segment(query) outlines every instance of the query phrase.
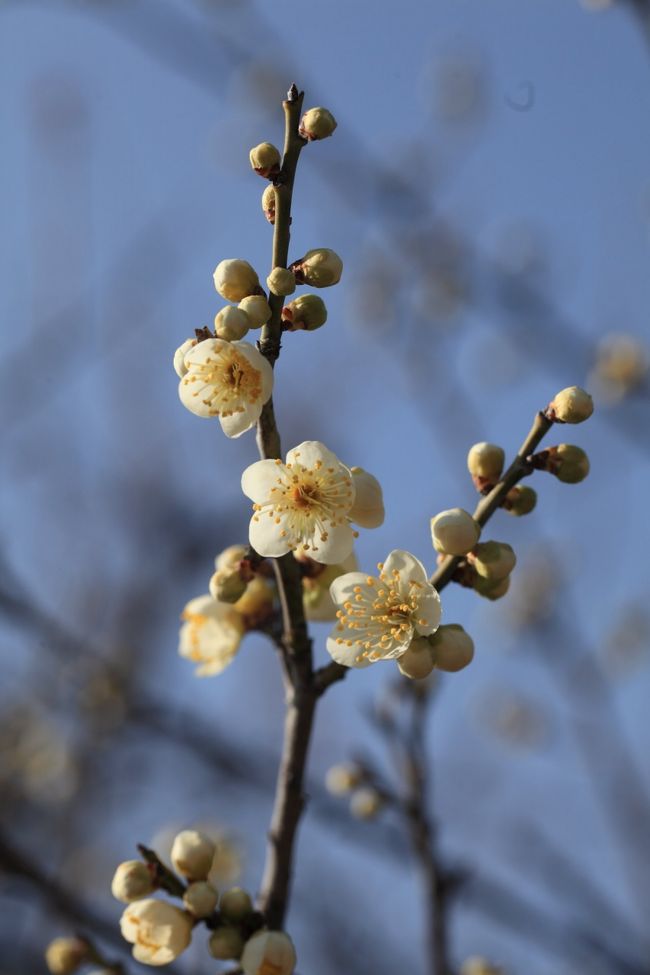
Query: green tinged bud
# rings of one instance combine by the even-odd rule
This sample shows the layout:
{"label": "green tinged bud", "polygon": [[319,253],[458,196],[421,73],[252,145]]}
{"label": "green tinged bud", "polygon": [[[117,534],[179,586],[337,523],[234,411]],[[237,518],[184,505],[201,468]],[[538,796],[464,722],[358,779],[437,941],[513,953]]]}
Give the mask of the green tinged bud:
{"label": "green tinged bud", "polygon": [[503,507],[505,511],[515,516],[522,516],[528,514],[535,508],[537,501],[537,492],[531,487],[524,485],[516,485],[507,494]]}
{"label": "green tinged bud", "polygon": [[507,576],[503,579],[496,582],[483,578],[477,574],[473,583],[473,588],[475,592],[484,597],[494,601],[502,597],[508,592],[510,585],[510,576]]}
{"label": "green tinged bud", "polygon": [[481,577],[495,583],[505,579],[514,569],[516,562],[516,557],[514,551],[510,545],[493,541],[479,543],[472,552],[468,554],[467,559]]}
{"label": "green tinged bud", "polygon": [[215,958],[221,960],[238,960],[242,953],[244,946],[244,940],[242,936],[236,928],[228,926],[222,926],[212,933],[208,942],[208,948],[211,955]]}
{"label": "green tinged bud", "polygon": [[243,580],[238,568],[233,567],[224,569],[217,570],[210,579],[209,589],[212,596],[219,601],[233,604],[238,602],[244,595],[249,584]]}
{"label": "green tinged bud", "polygon": [[294,272],[297,282],[319,288],[331,286],[337,284],[341,277],[343,266],[341,259],[334,251],[328,248],[319,248],[311,250],[300,260],[292,264],[290,269]]}
{"label": "green tinged bud", "polygon": [[253,911],[253,904],[250,896],[246,891],[239,887],[235,887],[223,892],[219,906],[222,915],[230,922],[239,922],[243,920]]}
{"label": "green tinged bud", "polygon": [[474,654],[474,643],[472,639],[466,632],[463,627],[457,624],[441,625],[435,633],[428,638],[435,666],[437,669],[448,672],[457,672],[464,668],[472,661]]}
{"label": "green tinged bud", "polygon": [[549,448],[549,454],[552,454],[552,464],[551,471],[561,481],[565,483],[578,483],[585,479],[589,473],[590,465],[588,457],[584,450],[574,445],[562,444],[553,448]]}
{"label": "green tinged bud", "polygon": [[435,663],[435,658],[429,638],[415,638],[411,643],[406,651],[397,660],[398,667],[403,676],[412,679],[419,680],[428,677],[434,669]]}
{"label": "green tinged bud", "polygon": [[306,294],[298,297],[287,304],[282,310],[282,319],[288,331],[305,330],[311,331],[319,328],[327,321],[327,310],[324,302],[319,296],[312,294]]}
{"label": "green tinged bud", "polygon": [[573,424],[585,421],[592,415],[594,407],[592,397],[583,388],[572,386],[562,390],[557,394],[549,405],[548,412],[551,418],[555,421]]}

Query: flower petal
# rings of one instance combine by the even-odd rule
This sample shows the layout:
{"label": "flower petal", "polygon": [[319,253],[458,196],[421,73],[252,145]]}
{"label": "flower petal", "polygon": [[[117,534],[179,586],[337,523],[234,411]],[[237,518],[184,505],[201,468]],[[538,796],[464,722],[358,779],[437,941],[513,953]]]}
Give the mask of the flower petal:
{"label": "flower petal", "polygon": [[[364,573],[355,571],[347,573],[339,577],[332,582],[330,588],[330,594],[334,602],[341,607],[354,593],[354,587],[359,586],[368,591],[372,588],[367,583],[368,576]],[[374,581],[378,583],[379,579]]]}
{"label": "flower petal", "polygon": [[271,513],[260,512],[254,515],[250,522],[249,529],[249,541],[253,548],[261,555],[265,557],[279,557],[287,553],[291,549],[287,538],[282,534],[285,530],[282,521],[278,524],[275,516]]}
{"label": "flower petal", "polygon": [[427,573],[422,563],[414,556],[410,553],[403,550],[394,550],[390,552],[385,561],[382,574],[389,578],[391,577],[394,570],[399,572],[401,586],[408,586],[408,582],[412,581],[420,583],[428,583],[428,578]]}
{"label": "flower petal", "polygon": [[426,636],[430,635],[436,631],[440,623],[442,612],[440,598],[436,590],[432,586],[429,590],[425,590],[419,600],[417,609],[414,615],[416,618],[414,622],[415,629],[418,634]]}
{"label": "flower petal", "polygon": [[232,343],[247,359],[253,367],[261,373],[262,381],[262,388],[261,401],[262,405],[267,402],[271,395],[273,387],[274,376],[272,367],[266,358],[250,343],[243,341],[237,341]]}
{"label": "flower petal", "polygon": [[370,666],[371,662],[366,656],[362,656],[364,647],[357,645],[358,635],[357,631],[344,629],[340,631],[337,625],[332,631],[326,642],[327,651],[336,662],[350,668],[361,669]]}
{"label": "flower petal", "polygon": [[272,496],[271,492],[272,488],[277,486],[277,480],[286,470],[282,464],[270,459],[265,459],[254,463],[244,470],[241,480],[242,492],[255,503],[262,504],[270,500]]}
{"label": "flower petal", "polygon": [[[303,467],[310,468],[314,468],[319,461],[323,466],[337,468],[343,466],[335,454],[326,447],[321,442],[315,441],[305,441],[288,452],[286,458],[287,464],[300,463]],[[353,478],[350,473],[350,480]]]}
{"label": "flower petal", "polygon": [[354,535],[349,523],[331,526],[327,530],[326,535],[321,534],[321,529],[315,529],[307,540],[309,546],[308,555],[322,564],[331,565],[339,563],[348,557],[352,551],[354,543]]}
{"label": "flower petal", "polygon": [[252,428],[256,423],[260,416],[263,404],[260,402],[253,404],[247,404],[241,412],[219,417],[221,427],[225,435],[231,438],[237,438]]}
{"label": "flower petal", "polygon": [[210,404],[205,402],[205,391],[213,389],[201,380],[199,376],[190,371],[180,380],[178,388],[179,397],[182,403],[189,411],[198,416],[205,418],[213,417],[217,414],[214,409]]}

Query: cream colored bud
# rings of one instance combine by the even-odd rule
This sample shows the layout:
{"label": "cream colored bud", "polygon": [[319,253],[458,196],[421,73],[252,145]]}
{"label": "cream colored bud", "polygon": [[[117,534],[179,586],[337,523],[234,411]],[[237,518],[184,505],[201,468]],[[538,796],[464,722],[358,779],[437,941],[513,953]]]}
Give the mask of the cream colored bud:
{"label": "cream colored bud", "polygon": [[504,510],[515,516],[522,516],[528,514],[535,508],[537,501],[537,492],[532,488],[526,485],[517,485],[508,492],[504,506]]}
{"label": "cream colored bud", "polygon": [[274,185],[268,185],[265,189],[262,195],[262,209],[269,223],[275,224],[276,198]]}
{"label": "cream colored bud", "polygon": [[242,339],[247,333],[251,325],[250,319],[246,313],[239,308],[232,305],[228,305],[221,309],[216,315],[214,321],[214,330],[217,338],[230,342]]}
{"label": "cream colored bud", "polygon": [[505,452],[500,446],[485,442],[481,442],[472,446],[468,454],[467,461],[468,470],[473,477],[482,478],[496,484],[503,470],[505,459]]}
{"label": "cream colored bud", "polygon": [[510,585],[510,576],[506,577],[502,580],[494,582],[477,575],[473,582],[473,589],[480,595],[493,601],[503,597],[508,592]]}
{"label": "cream colored bud", "polygon": [[171,857],[175,869],[183,875],[195,881],[206,879],[210,871],[215,853],[215,845],[209,837],[195,830],[185,830],[176,835],[172,846]]}
{"label": "cream colored bud", "polygon": [[397,660],[398,667],[402,675],[411,679],[419,680],[428,677],[434,669],[435,662],[429,639],[425,638],[414,638],[405,653],[400,656]]}
{"label": "cream colored bud", "polygon": [[266,282],[269,289],[273,294],[280,296],[286,296],[293,293],[296,288],[296,279],[292,271],[281,267],[275,267],[267,277]]}
{"label": "cream colored bud", "polygon": [[255,172],[264,177],[272,177],[277,175],[280,169],[281,157],[279,150],[272,143],[264,142],[254,147],[250,150],[249,157],[251,166]]}
{"label": "cream colored bud", "polygon": [[468,512],[460,508],[453,508],[439,513],[431,519],[431,529],[433,545],[436,550],[446,555],[465,555],[472,549],[477,542],[480,535],[480,526]]}
{"label": "cream colored bud", "polygon": [[185,912],[165,901],[154,899],[138,900],[126,908],[121,917],[120,926],[123,937],[133,945],[132,953],[135,960],[144,964],[156,966],[168,964],[176,959],[190,944],[193,922]]}
{"label": "cream colored bud", "polygon": [[300,122],[299,128],[299,132],[301,136],[309,141],[314,141],[323,139],[332,135],[337,126],[337,122],[331,112],[322,107],[317,107],[309,109],[305,112]]}
{"label": "cream colored bud", "polygon": [[203,881],[199,881],[189,885],[183,896],[183,902],[187,910],[195,917],[201,919],[210,916],[215,910],[218,900],[218,892],[212,884]]}
{"label": "cream colored bud", "polygon": [[328,792],[335,796],[342,796],[348,794],[359,785],[363,778],[363,770],[357,765],[353,763],[343,763],[332,766],[327,772],[325,782]]}
{"label": "cream colored bud", "polygon": [[334,285],[340,281],[343,265],[341,259],[333,250],[326,248],[311,249],[303,258],[291,265],[291,269],[295,274],[297,281],[313,287],[321,288]]}
{"label": "cream colored bud", "polygon": [[210,593],[217,601],[234,604],[237,603],[246,592],[248,584],[242,577],[237,567],[236,568],[217,570],[210,579],[209,588]]}
{"label": "cream colored bud", "polygon": [[244,617],[249,628],[257,625],[267,619],[273,608],[275,593],[273,586],[263,578],[257,575],[248,583],[245,594],[234,604],[234,609]]}
{"label": "cream colored bud", "polygon": [[556,421],[573,424],[585,421],[592,415],[594,407],[592,397],[583,388],[572,386],[562,390],[557,394],[549,405],[548,410]]}
{"label": "cream colored bud", "polygon": [[350,810],[352,814],[356,818],[364,820],[369,820],[375,817],[382,807],[383,803],[380,794],[373,788],[368,786],[357,789],[353,794],[350,801]]}
{"label": "cream colored bud", "polygon": [[220,262],[214,272],[213,278],[216,290],[225,300],[237,302],[250,295],[258,293],[260,289],[259,278],[253,267],[246,261],[242,259],[228,259]]}
{"label": "cream colored bud", "polygon": [[89,948],[88,944],[81,939],[73,937],[60,937],[53,940],[48,946],[45,953],[45,961],[51,975],[73,975],[84,961],[88,960]]}
{"label": "cream colored bud", "polygon": [[448,672],[457,672],[464,668],[472,661],[474,654],[474,644],[472,639],[466,632],[463,627],[457,624],[447,624],[439,627],[435,634],[428,638],[434,659],[436,668]]}
{"label": "cream colored bud", "polygon": [[473,565],[480,576],[491,582],[498,582],[510,575],[516,565],[516,556],[511,546],[507,544],[494,541],[490,541],[477,544],[475,548],[467,557],[468,562]]}
{"label": "cream colored bud", "polygon": [[231,545],[222,551],[215,559],[215,568],[219,570],[237,568],[239,564],[246,554],[246,546],[242,545]]}
{"label": "cream colored bud", "polygon": [[355,499],[348,516],[352,522],[364,528],[375,528],[383,524],[385,515],[382,488],[378,481],[375,477],[359,467],[352,467],[351,471],[355,490]]}
{"label": "cream colored bud", "polygon": [[196,338],[188,338],[175,352],[173,360],[173,366],[179,378],[183,378],[187,374],[188,370],[185,364],[185,354],[198,343]]}
{"label": "cream colored bud", "polygon": [[311,331],[319,328],[327,321],[327,310],[324,302],[318,295],[306,294],[298,297],[287,304],[282,310],[282,318],[288,331],[306,330]]}
{"label": "cream colored bud", "polygon": [[559,480],[565,483],[578,483],[586,478],[590,470],[590,465],[588,457],[584,450],[574,445],[562,444],[548,450],[553,456],[552,466],[551,470]]}
{"label": "cream colored bud", "polygon": [[229,921],[236,922],[244,920],[253,910],[253,904],[250,895],[243,889],[238,886],[226,891],[222,894],[219,906],[221,914]]}
{"label": "cream colored bud", "polygon": [[213,957],[220,960],[237,960],[240,958],[244,945],[243,937],[235,927],[223,926],[213,932],[210,937],[208,943],[208,950]]}
{"label": "cream colored bud", "polygon": [[250,323],[249,328],[259,328],[268,322],[271,316],[271,308],[266,298],[262,295],[253,295],[245,298],[240,301],[238,307],[241,311],[245,312],[249,319]]}
{"label": "cream colored bud", "polygon": [[117,868],[112,881],[111,890],[113,897],[125,904],[148,896],[155,890],[155,886],[151,871],[147,865],[139,860],[129,860],[120,864]]}
{"label": "cream colored bud", "polygon": [[241,965],[244,975],[292,975],[296,962],[296,954],[292,941],[284,932],[263,930],[255,934],[246,942],[241,958]]}

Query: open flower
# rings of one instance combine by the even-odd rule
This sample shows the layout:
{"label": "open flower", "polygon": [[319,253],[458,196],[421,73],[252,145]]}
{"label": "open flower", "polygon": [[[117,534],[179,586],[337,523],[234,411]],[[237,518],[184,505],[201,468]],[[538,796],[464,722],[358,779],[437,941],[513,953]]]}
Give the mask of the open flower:
{"label": "open flower", "polygon": [[394,550],[380,566],[380,577],[368,576],[360,572],[347,573],[334,581],[330,588],[331,597],[340,608],[337,613],[339,620],[327,641],[327,650],[335,661],[348,667],[363,668],[379,660],[397,659],[406,652],[414,636],[428,636],[437,630],[441,616],[441,608],[438,593],[428,580],[426,570],[416,557],[405,551]]}
{"label": "open flower", "polygon": [[210,595],[206,594],[189,601],[183,611],[181,618],[185,621],[180,631],[179,654],[198,664],[196,671],[197,676],[210,676],[218,674],[232,661],[238,650],[245,628],[245,623],[240,613],[230,604],[217,601]]}
{"label": "open flower", "polygon": [[132,953],[135,960],[148,965],[157,966],[168,964],[177,958],[190,944],[193,923],[189,916],[178,908],[164,901],[149,898],[137,901],[127,907],[122,916],[120,924],[123,937],[133,945]]}
{"label": "open flower", "polygon": [[259,554],[266,557],[278,557],[300,547],[313,559],[327,565],[343,562],[351,552],[355,535],[350,525],[350,513],[355,497],[352,473],[323,444],[316,441],[307,441],[287,453],[286,464],[278,460],[263,460],[250,465],[242,474],[242,490],[253,502],[254,513],[249,526],[249,542]]}
{"label": "open flower", "polygon": [[219,417],[222,429],[228,437],[237,437],[252,427],[257,421],[264,405],[271,396],[273,384],[273,374],[271,366],[258,350],[248,343],[241,341],[230,342],[220,339],[207,339],[198,343],[185,354],[184,365],[187,371],[179,383],[179,395],[182,402],[191,412],[202,417]]}

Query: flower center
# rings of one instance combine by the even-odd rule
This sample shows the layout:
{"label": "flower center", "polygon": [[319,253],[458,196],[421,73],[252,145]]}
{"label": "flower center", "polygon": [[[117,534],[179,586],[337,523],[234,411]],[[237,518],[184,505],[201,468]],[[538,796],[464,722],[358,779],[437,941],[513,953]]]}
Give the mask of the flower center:
{"label": "flower center", "polygon": [[200,398],[205,405],[209,407],[209,415],[218,416],[227,416],[244,411],[246,405],[255,403],[262,394],[262,381],[260,371],[254,368],[246,358],[238,353],[232,346],[228,346],[207,357],[203,363],[191,363],[189,371],[183,380],[184,384],[194,384],[195,388],[192,395]]}

